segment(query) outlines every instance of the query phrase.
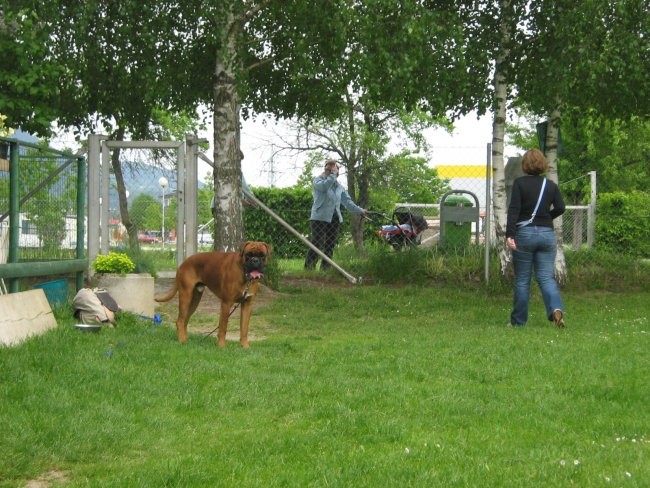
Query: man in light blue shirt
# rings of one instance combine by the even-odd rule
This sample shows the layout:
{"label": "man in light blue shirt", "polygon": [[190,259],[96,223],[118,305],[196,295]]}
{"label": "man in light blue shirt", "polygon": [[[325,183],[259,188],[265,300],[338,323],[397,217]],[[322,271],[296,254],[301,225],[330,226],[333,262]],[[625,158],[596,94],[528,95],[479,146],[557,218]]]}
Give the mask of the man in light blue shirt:
{"label": "man in light blue shirt", "polygon": [[[331,259],[336,244],[343,219],[340,208],[342,204],[349,212],[365,215],[366,210],[356,205],[342,185],[338,182],[339,166],[335,160],[329,160],[325,162],[324,172],[313,180],[312,184],[313,194],[313,203],[310,216],[311,230],[311,242],[327,256]],[[319,258],[318,254],[310,248],[305,259],[305,269],[314,269]],[[320,266],[321,271],[326,270],[330,265],[323,259]]]}

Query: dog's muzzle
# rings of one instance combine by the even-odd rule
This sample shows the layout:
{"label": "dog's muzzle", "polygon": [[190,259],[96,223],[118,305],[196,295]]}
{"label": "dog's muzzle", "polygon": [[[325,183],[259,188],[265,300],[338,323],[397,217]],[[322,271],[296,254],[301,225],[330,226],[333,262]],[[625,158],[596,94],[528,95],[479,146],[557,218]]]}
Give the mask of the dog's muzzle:
{"label": "dog's muzzle", "polygon": [[246,255],[244,267],[247,279],[257,280],[262,278],[264,273],[265,260],[266,256],[262,255]]}

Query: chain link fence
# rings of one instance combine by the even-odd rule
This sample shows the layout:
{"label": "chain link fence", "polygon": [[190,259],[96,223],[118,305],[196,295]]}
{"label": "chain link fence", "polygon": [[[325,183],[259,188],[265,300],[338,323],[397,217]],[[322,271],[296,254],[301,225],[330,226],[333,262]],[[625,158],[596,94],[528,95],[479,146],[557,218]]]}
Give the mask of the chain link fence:
{"label": "chain link fence", "polygon": [[[396,250],[411,247],[423,249],[435,247],[462,249],[475,245],[482,246],[486,239],[487,211],[492,190],[490,181],[486,180],[486,165],[438,166],[438,173],[452,191],[438,203],[400,202],[389,212],[368,214],[363,225],[364,244],[375,243],[391,247]],[[311,207],[311,190],[307,191],[301,202],[292,202],[290,208],[282,208],[282,217],[304,237],[311,240],[328,255],[333,254],[336,261],[338,249],[354,245],[353,215],[342,209],[344,223],[340,226],[322,222],[312,229],[309,222],[309,211]],[[314,254],[306,245],[271,219],[267,223],[268,228],[261,233],[252,218],[245,218],[248,237],[267,241],[277,249],[276,257],[281,258],[282,271],[297,270],[316,267],[323,258]],[[565,251],[590,248],[594,245],[595,209],[587,205],[568,205],[565,213],[561,219],[561,237]],[[266,195],[260,194],[260,199],[277,211],[273,204],[266,201]],[[247,215],[263,211],[247,209]],[[319,234],[313,239],[314,229]],[[471,219],[462,215],[472,215]]]}
{"label": "chain link fence", "polygon": [[130,245],[127,226],[133,229],[140,247],[144,250],[162,250],[175,242],[177,195],[177,175],[174,169],[173,150],[160,150],[154,151],[141,149],[121,148],[119,152],[119,159],[122,172],[121,177],[123,185],[127,213],[123,214],[120,204],[117,179],[114,171],[110,172],[107,212],[108,212],[109,244],[111,248],[124,248]]}
{"label": "chain link fence", "polygon": [[74,259],[78,236],[77,216],[79,211],[79,188],[77,158],[73,156],[65,156],[48,148],[15,144],[18,155],[14,161],[19,165],[20,177],[14,187],[16,208],[10,209],[11,188],[9,175],[10,159],[0,158],[0,242],[2,246],[2,255],[5,262],[9,253],[9,227],[11,212],[15,212],[19,229],[17,247],[17,259],[23,262]]}
{"label": "chain link fence", "polygon": [[40,145],[6,138],[0,138],[0,293],[21,291],[21,278],[29,282],[39,278],[60,275],[75,276],[77,287],[81,285],[86,264],[84,257],[84,227],[83,208],[85,200],[85,164],[82,158]]}
{"label": "chain link fence", "polygon": [[[405,247],[430,248],[447,244],[446,240],[454,239],[453,248],[484,244],[491,183],[486,179],[486,165],[437,166],[438,175],[454,195],[437,203],[399,202],[389,212],[370,212],[362,224],[355,224],[355,217],[342,208],[343,224],[330,229],[313,229],[309,220],[312,198],[311,189],[252,188],[255,196],[277,216],[270,215],[261,208],[245,207],[244,221],[247,238],[266,241],[273,246],[281,272],[301,271],[323,261],[322,256],[313,253],[306,241],[314,238],[314,230],[323,234],[313,242],[336,261],[339,250],[348,248],[358,240],[399,250]],[[79,203],[77,191],[78,175],[76,165],[68,164],[72,159],[33,148],[21,148],[20,157],[22,170],[19,191],[20,261],[74,258],[79,233],[76,216]],[[146,252],[174,251],[176,246],[177,204],[177,177],[172,164],[151,164],[149,154],[123,151],[121,156],[128,216],[137,232],[138,247]],[[565,251],[584,249],[598,244],[595,208],[585,205],[568,205],[562,220],[562,239]],[[203,181],[199,182],[197,214],[198,230],[197,237],[198,251],[212,251],[215,231],[210,205],[213,192],[210,169],[202,168]],[[126,249],[130,244],[113,174],[112,173],[108,203],[110,247],[114,249]],[[9,181],[7,163],[0,167],[0,210],[3,216],[0,222],[0,255],[6,262],[9,250],[8,233]],[[472,219],[458,218],[458,209],[471,209]],[[636,226],[649,227],[647,214],[644,222],[635,222]],[[622,211],[618,218],[623,224],[627,217]]]}

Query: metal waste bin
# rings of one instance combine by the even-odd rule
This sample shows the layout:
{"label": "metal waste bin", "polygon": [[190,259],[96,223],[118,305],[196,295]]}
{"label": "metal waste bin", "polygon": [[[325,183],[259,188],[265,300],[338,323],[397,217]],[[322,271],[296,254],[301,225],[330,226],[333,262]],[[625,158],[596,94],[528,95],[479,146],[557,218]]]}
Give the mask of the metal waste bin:
{"label": "metal waste bin", "polygon": [[471,241],[472,227],[472,222],[476,222],[478,227],[479,214],[478,201],[472,193],[477,203],[476,207],[468,198],[461,195],[453,193],[466,193],[463,191],[452,191],[445,194],[441,201],[441,245],[445,248],[463,249],[468,247]]}

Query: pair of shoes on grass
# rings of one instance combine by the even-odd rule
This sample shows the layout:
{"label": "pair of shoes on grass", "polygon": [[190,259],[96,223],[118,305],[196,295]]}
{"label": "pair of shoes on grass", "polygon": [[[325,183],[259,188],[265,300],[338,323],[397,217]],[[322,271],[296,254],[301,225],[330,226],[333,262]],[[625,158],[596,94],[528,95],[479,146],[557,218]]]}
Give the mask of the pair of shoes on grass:
{"label": "pair of shoes on grass", "polygon": [[[551,317],[555,325],[559,328],[565,328],[565,323],[563,319],[563,312],[559,309],[555,309]],[[507,326],[513,328],[519,328],[524,326],[524,324],[518,324],[508,323]]]}

